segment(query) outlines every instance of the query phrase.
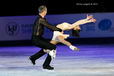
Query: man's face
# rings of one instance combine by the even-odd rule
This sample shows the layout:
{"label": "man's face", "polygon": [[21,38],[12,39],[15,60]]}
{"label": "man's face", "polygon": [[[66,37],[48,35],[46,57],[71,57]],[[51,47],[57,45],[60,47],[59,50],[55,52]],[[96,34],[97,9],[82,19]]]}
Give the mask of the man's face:
{"label": "man's face", "polygon": [[44,13],[45,16],[47,13],[47,8],[45,8]]}

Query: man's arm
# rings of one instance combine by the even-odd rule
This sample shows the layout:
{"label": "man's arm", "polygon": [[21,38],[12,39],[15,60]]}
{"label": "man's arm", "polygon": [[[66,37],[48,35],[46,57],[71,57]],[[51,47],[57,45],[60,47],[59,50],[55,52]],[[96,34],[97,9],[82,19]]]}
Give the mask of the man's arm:
{"label": "man's arm", "polygon": [[48,23],[46,20],[42,19],[41,20],[41,24],[53,31],[61,31],[59,32],[63,31],[61,29],[54,26]]}

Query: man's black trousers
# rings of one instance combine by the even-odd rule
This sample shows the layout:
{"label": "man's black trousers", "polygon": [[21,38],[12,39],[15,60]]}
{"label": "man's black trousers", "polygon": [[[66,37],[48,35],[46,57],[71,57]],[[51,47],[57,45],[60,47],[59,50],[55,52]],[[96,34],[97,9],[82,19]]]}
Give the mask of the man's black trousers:
{"label": "man's black trousers", "polygon": [[[35,60],[41,57],[46,54],[43,50],[44,49],[48,49],[53,50],[54,49],[55,50],[56,49],[56,45],[51,44],[50,42],[42,37],[33,37],[33,39],[32,40],[34,45],[38,47],[43,48],[35,54],[31,56],[31,59]],[[51,57],[48,53],[48,55],[43,65],[44,66],[49,66],[51,61]]]}

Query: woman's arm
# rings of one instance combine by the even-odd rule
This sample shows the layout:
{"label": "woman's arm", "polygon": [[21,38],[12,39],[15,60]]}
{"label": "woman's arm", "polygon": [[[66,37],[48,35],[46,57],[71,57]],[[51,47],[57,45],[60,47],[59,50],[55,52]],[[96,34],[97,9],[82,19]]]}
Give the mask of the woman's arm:
{"label": "woman's arm", "polygon": [[[67,23],[63,23],[63,26],[60,25],[59,26],[61,29],[64,28],[63,30],[69,30],[74,28],[80,25],[87,24],[85,23],[95,22],[97,20],[93,19],[93,16],[92,15],[88,16],[88,14],[86,19],[84,19],[80,20],[75,22],[76,23],[71,24]],[[64,26],[68,26],[66,27],[62,27]]]}
{"label": "woman's arm", "polygon": [[95,22],[96,20],[92,18],[93,19],[87,20],[89,19],[83,19],[76,22],[71,25],[74,26],[74,27],[78,25],[81,25],[92,22]]}

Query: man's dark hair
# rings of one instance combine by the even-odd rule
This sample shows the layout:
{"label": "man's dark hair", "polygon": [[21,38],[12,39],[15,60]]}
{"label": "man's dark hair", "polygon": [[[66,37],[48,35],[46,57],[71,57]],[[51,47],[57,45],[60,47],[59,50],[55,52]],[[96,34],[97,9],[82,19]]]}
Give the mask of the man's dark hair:
{"label": "man's dark hair", "polygon": [[42,5],[38,8],[38,12],[41,13],[46,9],[48,8],[44,5]]}

